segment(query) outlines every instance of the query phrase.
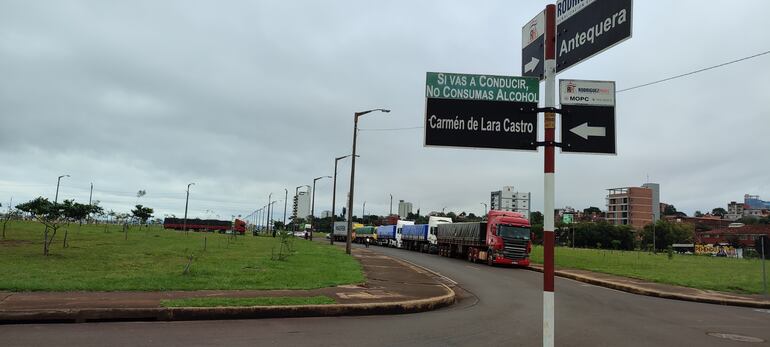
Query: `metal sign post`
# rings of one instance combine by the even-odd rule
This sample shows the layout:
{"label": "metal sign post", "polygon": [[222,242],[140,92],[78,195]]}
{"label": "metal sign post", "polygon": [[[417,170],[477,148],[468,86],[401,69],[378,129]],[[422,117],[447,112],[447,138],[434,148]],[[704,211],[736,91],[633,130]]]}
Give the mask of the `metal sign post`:
{"label": "metal sign post", "polygon": [[[544,138],[545,142],[544,171],[544,280],[543,307],[543,346],[548,347],[554,346],[555,319],[554,306],[554,238],[555,172],[555,112],[546,112],[544,116]],[[555,48],[555,22],[556,6],[552,4],[546,6],[545,55],[544,75],[545,85],[545,94],[544,107],[554,109],[556,101],[555,91],[556,87],[555,78],[556,71]]]}

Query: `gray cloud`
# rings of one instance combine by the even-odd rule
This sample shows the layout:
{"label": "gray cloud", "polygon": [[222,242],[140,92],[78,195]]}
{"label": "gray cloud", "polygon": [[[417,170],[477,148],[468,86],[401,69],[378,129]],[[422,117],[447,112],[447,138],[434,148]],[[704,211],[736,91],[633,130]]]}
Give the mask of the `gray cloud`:
{"label": "gray cloud", "polygon": [[[183,213],[185,185],[194,181],[191,209],[193,215],[244,215],[266,204],[269,192],[283,199],[283,189],[311,183],[313,177],[332,174],[333,158],[350,152],[353,112],[376,107],[391,108],[391,114],[370,114],[361,119],[361,129],[420,127],[423,121],[425,71],[439,71],[517,75],[520,68],[520,27],[544,7],[545,3],[488,2],[282,2],[131,2],[77,1],[42,3],[16,1],[0,4],[0,161],[0,200],[26,200],[39,195],[54,196],[56,176],[67,172],[73,176],[64,180],[60,196],[87,201],[89,183],[95,183],[95,196],[108,209],[125,211],[138,200],[133,194],[141,188],[149,192],[138,201],[157,209],[159,215]],[[618,95],[618,156],[557,155],[557,206],[604,206],[605,188],[643,184],[646,178],[661,183],[661,199],[687,211],[707,210],[750,193],[770,197],[765,139],[767,133],[768,55],[764,57]],[[356,184],[356,214],[365,200],[369,212],[386,214],[390,195],[413,202],[422,212],[443,209],[481,212],[490,192],[508,184],[533,193],[533,208],[542,209],[542,153],[424,148],[421,128],[395,131],[360,131]],[[620,89],[768,50],[770,39],[762,17],[770,5],[762,1],[744,1],[737,5],[635,1],[633,38],[563,73],[560,78],[615,80]],[[318,181],[316,211],[330,209],[331,180]],[[340,161],[338,207],[346,196],[350,165]]]}

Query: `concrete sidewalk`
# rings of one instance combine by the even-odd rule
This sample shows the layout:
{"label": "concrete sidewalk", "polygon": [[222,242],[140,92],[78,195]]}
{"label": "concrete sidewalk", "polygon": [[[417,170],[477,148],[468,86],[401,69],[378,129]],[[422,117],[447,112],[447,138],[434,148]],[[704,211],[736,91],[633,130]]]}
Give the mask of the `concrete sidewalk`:
{"label": "concrete sidewalk", "polygon": [[[440,277],[402,261],[362,249],[354,249],[353,254],[362,264],[366,282],[360,285],[350,285],[308,290],[257,290],[227,291],[217,290],[150,292],[0,292],[0,323],[117,321],[134,320],[182,320],[325,316],[385,314],[420,312],[452,304],[455,299],[455,292]],[[160,306],[161,300],[182,298],[209,297],[237,298],[242,297],[273,297],[282,296],[297,297],[327,295],[335,300],[335,304],[321,305],[196,308],[165,308]]]}
{"label": "concrete sidewalk", "polygon": [[[670,285],[601,273],[575,269],[556,269],[554,275],[595,285],[636,294],[671,299],[715,304],[761,308],[770,308],[770,298],[760,295],[737,294]],[[530,267],[531,270],[542,272],[542,265],[537,264]]]}

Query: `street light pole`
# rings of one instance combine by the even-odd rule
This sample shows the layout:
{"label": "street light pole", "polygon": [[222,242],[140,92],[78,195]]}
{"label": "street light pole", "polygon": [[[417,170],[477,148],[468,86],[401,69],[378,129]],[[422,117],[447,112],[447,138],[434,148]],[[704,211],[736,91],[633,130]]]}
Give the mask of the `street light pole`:
{"label": "street light pole", "polygon": [[[269,219],[268,225],[270,225],[273,220],[272,214],[274,214],[274,207],[271,207],[270,209],[271,213],[268,217]],[[275,237],[276,235],[276,231],[274,226],[273,224],[272,231],[272,236]],[[278,202],[277,199],[276,201],[272,201],[270,204],[271,206],[277,202]]]}
{"label": "street light pole", "polygon": [[332,176],[320,176],[313,179],[312,197],[311,208],[311,223],[310,240],[312,240],[312,236],[315,229],[315,222],[314,207],[314,203],[316,188],[316,181],[321,179],[324,178],[332,178]]}
{"label": "street light pole", "polygon": [[285,231],[286,229],[286,215],[288,194],[288,190],[287,188],[283,189],[285,190],[284,208],[283,217],[283,225]]}
{"label": "street light pole", "polygon": [[365,215],[365,211],[366,201],[363,202],[362,211],[362,222]]}
{"label": "street light pole", "polygon": [[392,194],[388,194],[390,195],[390,208],[389,215],[393,215],[392,210],[393,200],[393,196]]}
{"label": "street light pole", "polygon": [[60,184],[61,178],[66,177],[70,177],[70,175],[66,174],[67,175],[62,175],[57,178],[57,186],[56,190],[55,197],[54,205],[56,205],[58,201],[58,195]]}
{"label": "street light pole", "polygon": [[183,229],[184,230],[186,235],[188,234],[187,227],[186,229],[187,222],[187,218],[188,208],[189,198],[190,186],[195,184],[194,181],[193,183],[189,183],[187,186],[186,195],[186,199],[184,216]]}
{"label": "street light pole", "polygon": [[[271,201],[273,192],[272,194],[272,191],[269,195],[268,203],[267,218],[266,232],[269,233],[270,233],[271,226],[270,228],[271,207]],[[272,236],[275,237],[275,235]]]}
{"label": "street light pole", "polygon": [[334,224],[336,221],[336,189],[337,171],[338,161],[345,158],[349,157],[351,155],[347,155],[335,158],[334,166],[333,187],[332,213],[332,233],[330,236],[330,244],[333,245],[334,243]]}
{"label": "street light pole", "polygon": [[486,203],[482,202],[481,204],[483,204],[485,209],[484,210],[484,214],[485,216],[489,213],[487,211],[488,205]]}
{"label": "street light pole", "polygon": [[[351,158],[351,169],[350,186],[348,204],[348,210],[352,217],[352,213],[354,197],[354,189],[355,167],[356,152],[357,130],[358,118],[368,113],[375,111],[380,111],[386,113],[390,112],[390,110],[384,109],[374,109],[355,113],[354,114],[354,121],[353,142]],[[351,255],[352,220],[353,218],[348,218],[347,230],[346,253]]]}

